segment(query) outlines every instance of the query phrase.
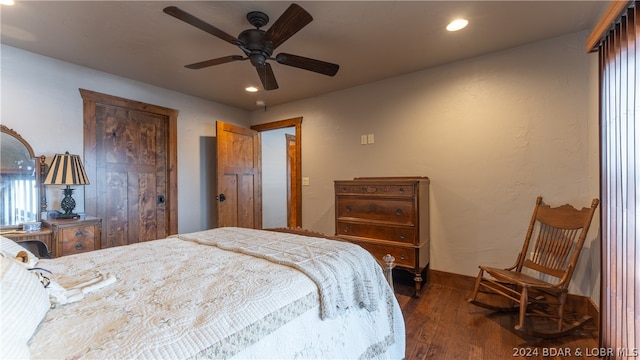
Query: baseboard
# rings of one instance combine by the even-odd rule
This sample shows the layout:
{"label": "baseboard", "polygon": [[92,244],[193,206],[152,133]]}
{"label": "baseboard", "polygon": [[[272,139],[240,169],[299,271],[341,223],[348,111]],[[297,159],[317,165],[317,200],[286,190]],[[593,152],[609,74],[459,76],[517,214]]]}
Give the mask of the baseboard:
{"label": "baseboard", "polygon": [[[474,277],[435,270],[428,269],[427,277],[430,283],[439,285],[468,291],[471,293],[475,285],[476,276]],[[587,314],[593,318],[595,326],[599,331],[599,310],[591,298],[584,296],[569,294],[567,299],[566,308],[569,311],[574,311],[583,314]]]}

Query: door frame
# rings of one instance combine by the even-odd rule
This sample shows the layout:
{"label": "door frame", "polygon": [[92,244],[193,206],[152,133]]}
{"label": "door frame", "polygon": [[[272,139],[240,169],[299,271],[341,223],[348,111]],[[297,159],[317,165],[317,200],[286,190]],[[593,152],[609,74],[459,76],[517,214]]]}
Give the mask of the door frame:
{"label": "door frame", "polygon": [[[287,195],[287,226],[289,227],[296,226],[297,217],[296,213],[297,207],[292,202],[300,197],[295,186],[295,182],[297,178],[295,171],[291,171],[291,169],[295,169],[298,163],[296,155],[296,139],[295,135],[285,134],[286,158],[286,173],[287,187],[286,191]],[[293,152],[290,143],[293,143],[294,147]]]}
{"label": "door frame", "polygon": [[294,174],[295,178],[295,186],[297,195],[296,199],[292,199],[292,203],[294,203],[296,207],[294,225],[296,227],[302,227],[302,189],[301,144],[301,126],[303,117],[298,117],[272,122],[250,126],[250,128],[259,132],[284,128],[295,127],[296,145],[295,147],[296,159],[295,167],[296,169]]}
{"label": "door frame", "polygon": [[[167,157],[166,161],[167,177],[166,211],[168,231],[169,235],[177,234],[178,230],[177,161],[177,126],[178,110],[145,103],[83,89],[79,89],[83,102],[84,148],[85,169],[90,180],[98,177],[96,165],[96,104],[101,104],[157,114],[165,117],[167,132]],[[88,184],[85,188],[85,212],[97,214],[97,188]]]}

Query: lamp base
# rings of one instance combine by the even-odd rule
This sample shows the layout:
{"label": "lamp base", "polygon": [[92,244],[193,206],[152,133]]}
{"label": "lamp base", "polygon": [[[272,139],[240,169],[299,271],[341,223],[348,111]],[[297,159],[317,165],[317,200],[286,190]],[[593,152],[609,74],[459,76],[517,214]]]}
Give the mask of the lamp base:
{"label": "lamp base", "polygon": [[74,189],[71,189],[68,184],[67,187],[61,191],[63,191],[64,197],[61,203],[61,209],[64,210],[64,213],[60,212],[54,212],[49,216],[56,219],[77,219],[81,217],[77,214],[73,213],[73,209],[75,208],[76,203],[72,196]]}

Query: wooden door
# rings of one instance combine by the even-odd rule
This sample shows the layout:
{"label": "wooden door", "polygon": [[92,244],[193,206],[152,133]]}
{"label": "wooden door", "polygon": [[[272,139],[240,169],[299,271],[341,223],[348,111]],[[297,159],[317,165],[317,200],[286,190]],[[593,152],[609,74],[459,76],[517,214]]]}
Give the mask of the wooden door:
{"label": "wooden door", "polygon": [[[117,246],[162,238],[177,233],[176,198],[175,122],[177,111],[117,98],[101,96],[99,101],[90,98],[97,94],[88,92],[89,98],[85,98],[85,161],[92,187],[87,189],[85,202],[86,212],[103,220],[101,248]],[[94,116],[87,116],[88,112]]]}
{"label": "wooden door", "polygon": [[261,149],[259,133],[253,130],[217,121],[217,176],[218,210],[218,227],[233,226],[249,228],[262,228],[261,181]]}

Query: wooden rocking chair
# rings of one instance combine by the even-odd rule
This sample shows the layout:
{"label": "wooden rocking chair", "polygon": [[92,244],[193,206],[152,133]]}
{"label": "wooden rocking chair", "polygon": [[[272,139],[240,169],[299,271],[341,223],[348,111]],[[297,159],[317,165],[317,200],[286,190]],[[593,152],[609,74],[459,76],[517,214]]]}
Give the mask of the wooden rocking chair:
{"label": "wooden rocking chair", "polygon": [[[564,308],[568,291],[568,287],[574,271],[596,208],[600,202],[597,198],[593,200],[590,208],[576,209],[568,204],[553,208],[542,203],[542,197],[538,197],[522,249],[512,267],[503,269],[481,266],[472,295],[468,301],[473,304],[497,311],[519,311],[519,324],[515,326],[516,330],[529,335],[543,338],[562,336],[583,326],[591,318],[585,315],[578,319],[568,320]],[[525,326],[526,317],[540,317],[557,321],[557,326],[543,330],[535,330],[532,320]],[[477,300],[482,292],[482,298],[489,296],[484,293],[501,295],[509,300],[510,306],[502,307]]]}

